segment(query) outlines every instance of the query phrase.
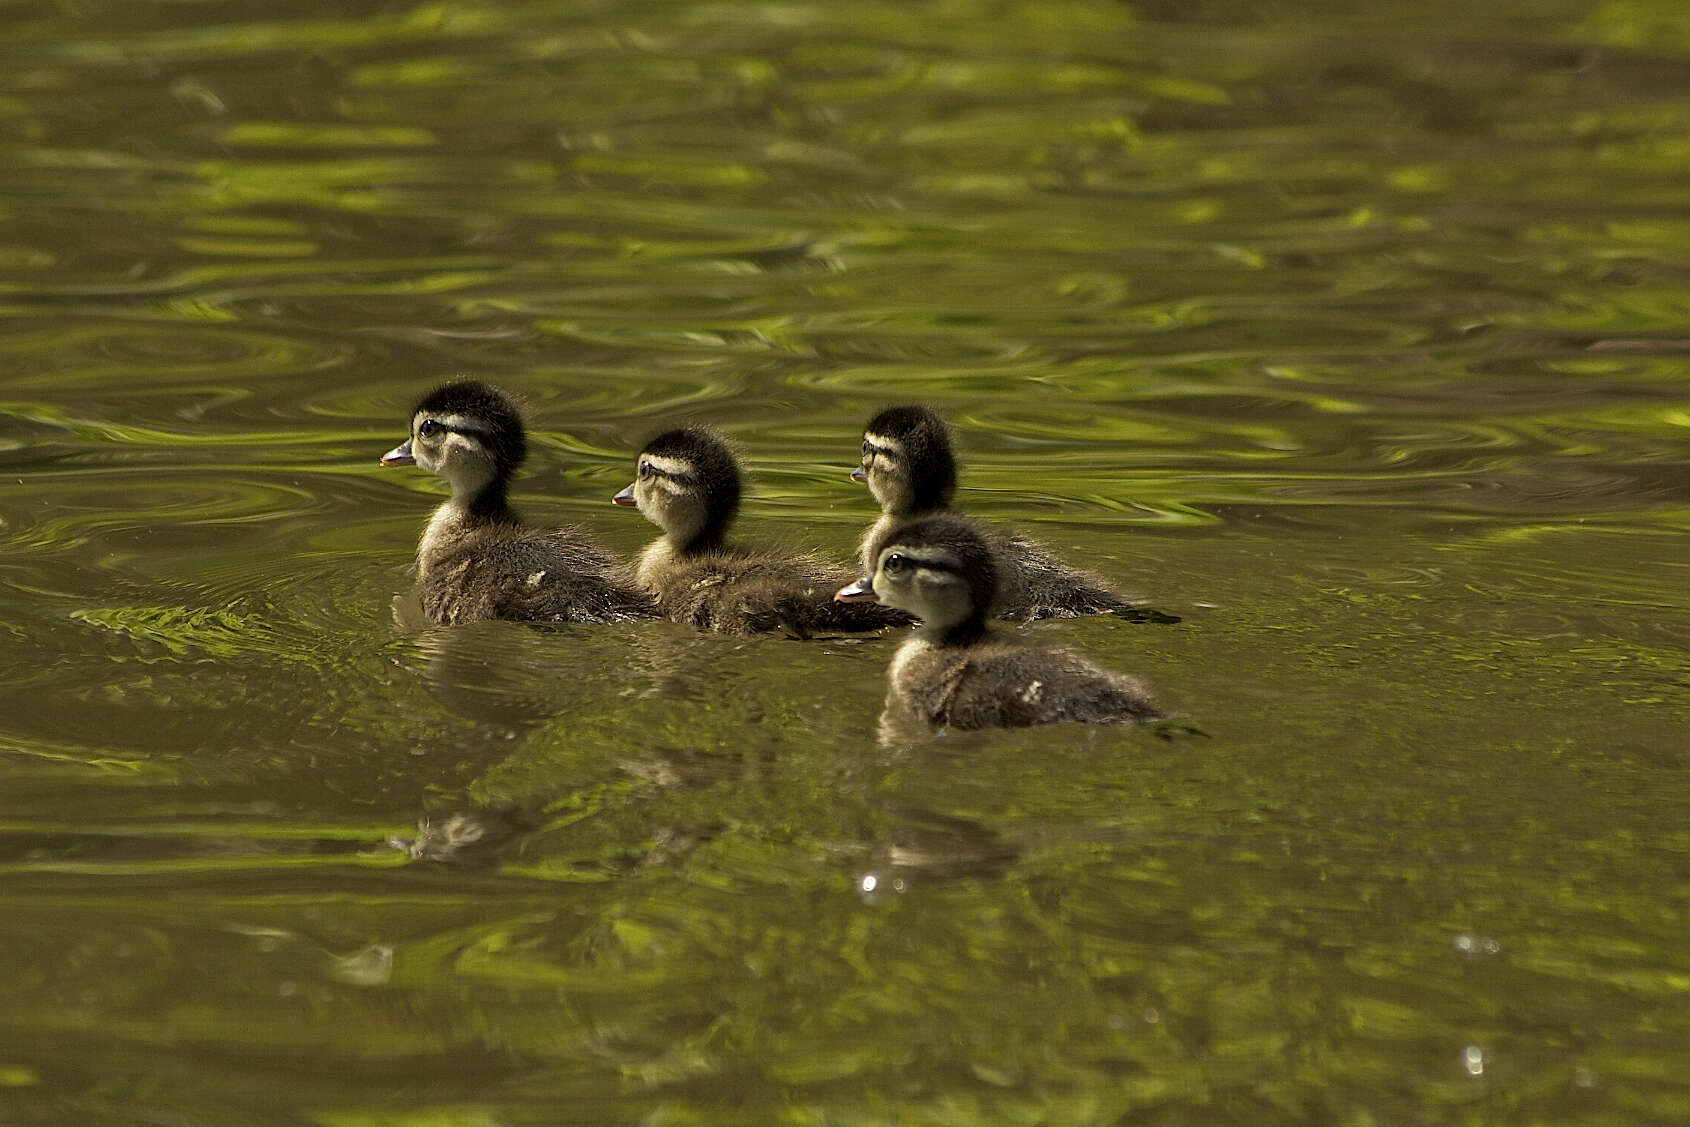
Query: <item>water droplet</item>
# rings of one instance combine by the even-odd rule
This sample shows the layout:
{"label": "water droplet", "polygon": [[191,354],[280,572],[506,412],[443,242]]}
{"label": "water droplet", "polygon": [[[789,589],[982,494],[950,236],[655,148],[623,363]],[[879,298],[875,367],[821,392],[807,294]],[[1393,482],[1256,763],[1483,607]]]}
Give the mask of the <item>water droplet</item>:
{"label": "water droplet", "polygon": [[1463,955],[1475,957],[1494,956],[1500,952],[1501,946],[1498,940],[1471,932],[1461,932],[1456,934],[1452,941],[1452,945],[1457,952]]}

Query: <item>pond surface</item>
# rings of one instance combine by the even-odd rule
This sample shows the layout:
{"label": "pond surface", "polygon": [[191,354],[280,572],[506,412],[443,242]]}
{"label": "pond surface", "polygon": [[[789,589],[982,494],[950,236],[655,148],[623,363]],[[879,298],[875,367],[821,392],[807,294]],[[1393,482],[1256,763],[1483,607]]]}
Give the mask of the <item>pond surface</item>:
{"label": "pond surface", "polygon": [[[551,1124],[1684,1124],[1690,1113],[1690,18],[1674,0],[1377,5],[1355,2],[489,3],[0,0],[0,1120],[10,1124],[301,1124],[397,1127]],[[375,466],[428,386],[463,372],[523,396],[537,437],[518,497],[533,519],[581,522],[622,553],[652,530],[609,503],[643,438],[681,418],[714,423],[740,442],[756,475],[743,535],[848,557],[872,505],[846,478],[867,415],[912,398],[945,410],[964,443],[964,506],[1031,532],[1181,621],[1082,620],[1015,630],[1145,676],[1186,727],[880,737],[883,670],[896,640],[724,640],[658,622],[616,629],[410,628],[395,611],[437,481]]]}

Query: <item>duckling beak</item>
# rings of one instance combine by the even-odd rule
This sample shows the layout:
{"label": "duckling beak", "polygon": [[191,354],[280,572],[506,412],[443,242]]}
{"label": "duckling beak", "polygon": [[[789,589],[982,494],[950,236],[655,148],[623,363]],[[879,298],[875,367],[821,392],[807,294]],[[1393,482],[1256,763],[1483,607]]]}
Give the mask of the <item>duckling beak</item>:
{"label": "duckling beak", "polygon": [[845,602],[879,602],[878,597],[873,587],[872,577],[865,576],[837,591],[834,596],[834,601]]}
{"label": "duckling beak", "polygon": [[851,480],[858,483],[866,484],[867,480],[867,476],[865,470],[860,466],[851,471],[850,476]]}
{"label": "duckling beak", "polygon": [[415,461],[412,451],[411,441],[407,440],[381,457],[379,465],[386,466],[415,465]]}
{"label": "duckling beak", "polygon": [[625,507],[636,507],[637,503],[634,494],[635,485],[631,484],[612,497],[612,502],[617,505]]}

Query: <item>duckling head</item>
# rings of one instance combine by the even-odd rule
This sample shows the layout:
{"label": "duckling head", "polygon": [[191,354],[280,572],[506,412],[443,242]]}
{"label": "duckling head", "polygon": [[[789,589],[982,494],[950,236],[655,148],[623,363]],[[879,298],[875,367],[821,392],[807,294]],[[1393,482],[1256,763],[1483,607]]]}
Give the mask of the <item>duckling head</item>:
{"label": "duckling head", "polygon": [[959,644],[977,640],[986,633],[986,617],[996,592],[996,569],[988,546],[970,522],[950,515],[915,519],[892,528],[874,544],[875,572],[836,592],[836,601],[876,601],[905,611],[921,620],[921,633],[944,644]]}
{"label": "duckling head", "polygon": [[719,548],[738,510],[741,493],[741,476],[737,457],[725,438],[705,427],[689,426],[664,432],[648,442],[637,460],[637,479],[611,499],[618,505],[635,507],[650,521],[659,527],[679,552],[691,554]]}
{"label": "duckling head", "polygon": [[455,503],[471,506],[490,496],[502,502],[505,486],[526,454],[525,433],[519,412],[510,398],[492,386],[473,380],[458,380],[440,386],[423,398],[412,411],[409,438],[380,459],[383,466],[416,464],[449,482]]}
{"label": "duckling head", "polygon": [[866,426],[862,444],[862,464],[850,474],[853,480],[866,484],[884,512],[902,515],[926,512],[947,507],[956,487],[956,467],[947,424],[937,413],[923,406],[888,407],[871,418]]}

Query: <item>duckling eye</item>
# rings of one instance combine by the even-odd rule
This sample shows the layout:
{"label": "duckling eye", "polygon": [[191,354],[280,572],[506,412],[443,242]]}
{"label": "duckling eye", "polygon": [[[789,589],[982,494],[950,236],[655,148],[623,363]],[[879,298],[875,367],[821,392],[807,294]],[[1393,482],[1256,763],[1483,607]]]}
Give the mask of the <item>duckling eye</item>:
{"label": "duckling eye", "polygon": [[866,460],[871,455],[872,449],[870,442],[865,439],[862,444],[862,454]]}
{"label": "duckling eye", "polygon": [[641,479],[650,477],[653,471],[653,467],[649,461],[642,461],[638,468],[638,475]]}
{"label": "duckling eye", "polygon": [[889,574],[896,574],[904,570],[908,562],[901,554],[891,554],[882,563],[882,570]]}
{"label": "duckling eye", "polygon": [[430,419],[422,422],[418,428],[418,437],[427,438],[431,437],[443,429],[441,425],[434,420]]}

